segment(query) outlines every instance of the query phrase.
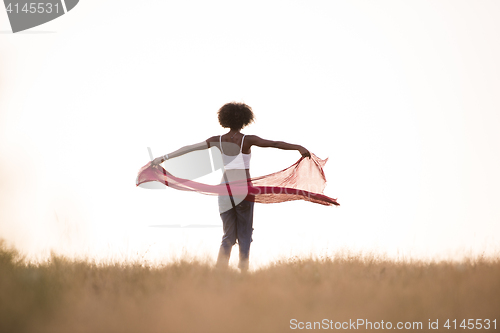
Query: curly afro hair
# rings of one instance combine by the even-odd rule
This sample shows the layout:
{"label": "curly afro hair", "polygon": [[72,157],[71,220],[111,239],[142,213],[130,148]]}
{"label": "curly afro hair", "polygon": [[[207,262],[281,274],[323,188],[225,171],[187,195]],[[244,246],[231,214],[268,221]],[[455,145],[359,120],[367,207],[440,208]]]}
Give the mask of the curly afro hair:
{"label": "curly afro hair", "polygon": [[254,115],[251,108],[247,105],[243,103],[232,102],[224,105],[219,109],[218,114],[218,119],[221,126],[225,128],[229,128],[235,130],[240,130],[246,126],[254,121]]}

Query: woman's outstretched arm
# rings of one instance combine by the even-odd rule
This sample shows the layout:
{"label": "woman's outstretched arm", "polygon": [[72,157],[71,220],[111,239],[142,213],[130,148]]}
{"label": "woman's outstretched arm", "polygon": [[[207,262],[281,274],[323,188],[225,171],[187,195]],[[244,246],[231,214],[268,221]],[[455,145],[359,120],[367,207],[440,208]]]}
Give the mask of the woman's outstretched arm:
{"label": "woman's outstretched arm", "polygon": [[311,157],[310,153],[307,149],[302,146],[294,144],[287,143],[282,141],[275,141],[263,139],[257,136],[253,135],[248,137],[249,143],[256,146],[261,147],[271,147],[280,149],[285,150],[298,150],[303,157]]}
{"label": "woman's outstretched arm", "polygon": [[159,157],[155,158],[152,162],[152,164],[157,165],[165,161],[165,160],[181,156],[190,152],[200,150],[207,149],[208,145],[206,141],[205,141],[191,145],[185,146],[175,151]]}

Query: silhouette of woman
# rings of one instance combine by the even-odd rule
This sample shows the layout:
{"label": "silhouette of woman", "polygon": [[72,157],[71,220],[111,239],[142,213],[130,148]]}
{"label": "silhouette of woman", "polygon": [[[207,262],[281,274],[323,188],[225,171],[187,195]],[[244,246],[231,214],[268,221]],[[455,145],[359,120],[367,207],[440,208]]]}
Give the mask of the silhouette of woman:
{"label": "silhouette of woman", "polygon": [[[252,146],[265,147],[271,147],[286,150],[298,150],[303,157],[311,157],[310,152],[302,146],[279,141],[266,140],[254,135],[246,135],[241,133],[242,129],[254,121],[254,115],[251,108],[243,103],[230,102],[224,105],[218,110],[218,119],[221,126],[230,130],[225,134],[214,136],[200,143],[183,147],[173,152],[157,158],[152,161],[152,165],[157,165],[168,159],[178,157],[190,152],[209,148],[215,146],[220,150],[224,167],[224,174],[222,182],[227,183],[244,179],[250,180],[250,162]],[[237,240],[239,247],[239,268],[243,271],[247,271],[249,266],[249,253],[253,230],[253,221],[254,201],[244,196],[232,196],[229,189],[229,196],[219,196],[219,210],[223,225],[223,235],[216,266],[223,268],[228,266],[231,250]]]}

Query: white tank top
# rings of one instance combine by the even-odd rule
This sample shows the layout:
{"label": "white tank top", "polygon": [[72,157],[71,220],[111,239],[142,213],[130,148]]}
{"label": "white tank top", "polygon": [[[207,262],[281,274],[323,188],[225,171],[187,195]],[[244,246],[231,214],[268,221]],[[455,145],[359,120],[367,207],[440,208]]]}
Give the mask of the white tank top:
{"label": "white tank top", "polygon": [[224,154],[222,147],[221,135],[219,139],[220,139],[220,145],[223,163],[226,170],[231,169],[249,169],[250,165],[250,162],[251,154],[246,154],[242,153],[242,148],[245,136],[244,134],[243,136],[239,154],[237,155],[232,155],[234,156]]}

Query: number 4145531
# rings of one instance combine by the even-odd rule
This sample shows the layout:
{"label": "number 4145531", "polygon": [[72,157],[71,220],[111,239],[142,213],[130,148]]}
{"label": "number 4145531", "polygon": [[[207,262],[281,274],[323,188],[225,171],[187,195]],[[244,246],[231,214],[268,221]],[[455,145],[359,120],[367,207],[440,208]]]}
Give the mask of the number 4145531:
{"label": "number 4145531", "polygon": [[52,3],[25,3],[21,9],[18,3],[13,5],[10,2],[6,8],[6,9],[9,14],[13,12],[17,14],[21,12],[34,14],[37,13],[46,13],[50,14],[54,11],[55,13],[59,13],[59,5],[57,2],[54,6]]}
{"label": "number 4145531", "polygon": [[[461,323],[460,323],[458,327],[465,329],[489,329],[491,328],[496,329],[496,319],[491,321],[492,320],[486,319],[468,319],[467,322],[464,318]],[[457,321],[456,319],[451,321],[448,319],[444,325],[445,328],[450,329],[450,328],[455,329],[457,328]]]}

